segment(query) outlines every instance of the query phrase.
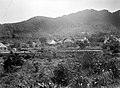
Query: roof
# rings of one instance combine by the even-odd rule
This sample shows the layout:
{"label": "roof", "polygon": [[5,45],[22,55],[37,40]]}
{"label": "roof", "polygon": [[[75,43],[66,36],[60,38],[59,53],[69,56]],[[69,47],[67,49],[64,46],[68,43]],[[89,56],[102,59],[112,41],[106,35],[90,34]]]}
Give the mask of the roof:
{"label": "roof", "polygon": [[0,43],[0,47],[8,47],[6,46],[2,43]]}
{"label": "roof", "polygon": [[66,42],[70,42],[72,43],[75,42],[71,39],[66,39],[65,38],[64,43]]}
{"label": "roof", "polygon": [[50,40],[46,42],[49,44],[56,44],[56,41],[54,40]]}

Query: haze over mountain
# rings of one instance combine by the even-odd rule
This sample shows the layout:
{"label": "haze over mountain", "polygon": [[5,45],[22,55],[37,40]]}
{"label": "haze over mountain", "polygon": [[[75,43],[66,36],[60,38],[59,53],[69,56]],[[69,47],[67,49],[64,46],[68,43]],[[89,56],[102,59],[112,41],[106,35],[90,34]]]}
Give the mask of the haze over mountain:
{"label": "haze over mountain", "polygon": [[0,26],[0,38],[9,39],[9,38],[16,39],[30,39],[39,38],[42,36],[49,37],[53,38],[57,36],[71,36],[80,35],[83,33],[92,34],[101,32],[106,33],[114,32],[119,33],[120,31],[120,11],[117,11],[112,13],[107,10],[103,10],[99,11],[91,9],[92,10],[86,10],[80,11],[76,13],[74,13],[67,15],[61,16],[63,17],[52,18],[40,16],[35,17],[28,19],[28,20],[16,23],[12,23],[2,24]]}

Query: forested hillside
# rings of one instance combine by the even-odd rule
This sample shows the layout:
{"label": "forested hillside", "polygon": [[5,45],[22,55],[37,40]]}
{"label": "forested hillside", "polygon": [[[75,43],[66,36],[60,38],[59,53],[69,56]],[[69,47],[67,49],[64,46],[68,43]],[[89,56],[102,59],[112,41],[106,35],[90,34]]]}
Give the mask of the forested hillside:
{"label": "forested hillside", "polygon": [[74,36],[82,34],[83,32],[88,34],[92,34],[101,32],[106,33],[112,33],[114,32],[119,33],[120,23],[120,11],[115,11],[117,12],[112,13],[107,10],[95,11],[97,10],[90,9],[92,10],[87,10],[76,12],[78,13],[74,13],[67,15],[63,15],[65,16],[55,18],[51,18],[39,16],[28,19],[28,20],[16,23],[8,23],[1,25],[0,26],[0,35],[1,39],[36,39],[41,37],[42,36],[49,38],[53,38],[57,36]]}

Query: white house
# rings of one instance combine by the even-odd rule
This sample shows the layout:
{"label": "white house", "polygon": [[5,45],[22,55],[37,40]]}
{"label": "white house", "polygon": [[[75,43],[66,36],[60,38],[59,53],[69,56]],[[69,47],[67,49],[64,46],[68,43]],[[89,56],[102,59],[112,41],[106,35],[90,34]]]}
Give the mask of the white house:
{"label": "white house", "polygon": [[90,43],[90,41],[85,37],[82,39],[76,39],[76,41],[80,41],[84,43]]}
{"label": "white house", "polygon": [[81,38],[81,42],[83,42],[86,43],[84,42],[90,43],[88,39],[85,37],[82,39]]}
{"label": "white house", "polygon": [[51,45],[54,45],[58,43],[54,40],[48,40],[47,43]]}
{"label": "white house", "polygon": [[74,40],[67,38],[63,40],[63,43],[74,43]]}
{"label": "white house", "polygon": [[2,43],[0,43],[0,52],[3,52],[8,50],[7,46],[6,46]]}

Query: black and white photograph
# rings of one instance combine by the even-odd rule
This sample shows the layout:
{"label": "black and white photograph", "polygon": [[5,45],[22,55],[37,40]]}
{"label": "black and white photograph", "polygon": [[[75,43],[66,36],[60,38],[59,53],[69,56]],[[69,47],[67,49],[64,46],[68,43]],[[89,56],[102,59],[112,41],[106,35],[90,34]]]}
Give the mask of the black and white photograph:
{"label": "black and white photograph", "polygon": [[0,0],[0,88],[120,88],[120,0]]}

